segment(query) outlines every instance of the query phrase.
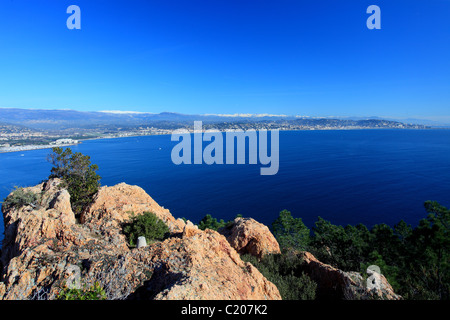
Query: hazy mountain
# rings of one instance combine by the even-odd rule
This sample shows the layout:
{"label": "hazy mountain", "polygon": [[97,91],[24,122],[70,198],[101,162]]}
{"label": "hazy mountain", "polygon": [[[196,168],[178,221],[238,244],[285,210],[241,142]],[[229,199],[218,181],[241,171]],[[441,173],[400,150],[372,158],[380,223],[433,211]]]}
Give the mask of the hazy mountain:
{"label": "hazy mountain", "polygon": [[[168,112],[156,113],[151,113],[120,111],[103,111],[91,112],[71,110],[20,109],[18,108],[0,108],[0,122],[24,126],[35,129],[52,130],[58,130],[70,128],[93,128],[111,126],[126,126],[148,125],[166,123],[179,123],[192,122],[195,120],[200,120],[206,123],[254,122],[281,121],[292,121],[296,122],[301,121],[306,124],[317,123],[324,121],[331,123],[342,121],[344,124],[349,121],[360,121],[364,124],[368,121],[376,121],[389,120],[376,117],[309,117],[263,114],[228,114],[216,115],[212,114],[202,115],[191,115]],[[411,123],[415,124],[444,125],[436,123],[421,123],[418,121],[400,121],[393,119],[388,119],[392,121]]]}
{"label": "hazy mountain", "polygon": [[55,110],[33,109],[5,108],[0,108],[0,122],[4,122],[21,125],[37,129],[54,130],[69,128],[85,127],[103,125],[131,125],[150,124],[154,122],[166,121],[171,122],[184,122],[188,121],[201,120],[205,122],[221,122],[244,121],[258,121],[280,119],[287,119],[283,116],[278,117],[269,115],[265,116],[215,115],[190,115],[168,112],[164,112],[156,114],[152,113],[127,112],[113,111],[86,112],[73,110]]}
{"label": "hazy mountain", "polygon": [[450,127],[450,122],[446,120],[439,121],[433,120],[424,119],[410,118],[392,118],[388,117],[384,118],[376,116],[372,116],[368,117],[333,117],[335,118],[343,120],[358,120],[356,121],[363,120],[385,120],[401,122],[407,124],[412,124],[429,126],[434,127]]}
{"label": "hazy mountain", "polygon": [[450,127],[450,122],[446,120],[438,121],[434,120],[420,119],[409,118],[407,119],[401,119],[396,121],[400,121],[404,123],[409,123],[418,124],[435,127]]}

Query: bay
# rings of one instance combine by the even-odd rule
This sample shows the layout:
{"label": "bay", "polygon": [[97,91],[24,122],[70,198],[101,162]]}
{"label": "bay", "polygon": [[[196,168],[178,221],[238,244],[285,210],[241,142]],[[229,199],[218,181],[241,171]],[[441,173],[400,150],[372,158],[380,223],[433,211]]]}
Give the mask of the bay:
{"label": "bay", "polygon": [[[280,131],[280,160],[278,174],[271,176],[260,176],[261,164],[253,165],[174,165],[171,160],[171,151],[177,142],[171,141],[170,135],[91,140],[72,147],[72,151],[90,155],[92,163],[98,164],[102,185],[111,186],[121,182],[140,186],[162,206],[169,209],[176,218],[184,217],[196,223],[207,214],[226,220],[232,219],[238,214],[255,219],[269,226],[281,210],[287,209],[296,217],[301,217],[308,227],[312,227],[319,216],[336,224],[342,225],[363,223],[369,227],[379,223],[385,223],[392,226],[402,219],[414,226],[427,215],[422,204],[427,200],[434,200],[450,208],[450,130],[334,130],[312,131]],[[45,179],[50,173],[51,166],[46,159],[51,150],[47,149],[0,154],[0,200],[4,199],[15,186],[32,186]],[[3,221],[0,221],[0,239],[3,238]]]}

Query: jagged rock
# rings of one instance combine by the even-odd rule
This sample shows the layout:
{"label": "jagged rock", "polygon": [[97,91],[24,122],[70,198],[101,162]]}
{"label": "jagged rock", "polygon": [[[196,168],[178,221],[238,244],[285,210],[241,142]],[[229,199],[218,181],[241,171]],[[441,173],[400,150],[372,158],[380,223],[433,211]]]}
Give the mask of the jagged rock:
{"label": "jagged rock", "polygon": [[381,297],[388,300],[397,300],[401,299],[401,296],[396,294],[391,286],[388,281],[380,271],[378,267],[374,270],[369,267],[366,272],[369,276],[366,281],[367,283],[367,288],[371,293],[375,297]]}
{"label": "jagged rock", "polygon": [[232,226],[230,227],[224,227],[218,230],[218,232],[224,235],[235,250],[242,254],[250,254],[258,258],[262,258],[265,254],[275,254],[280,253],[280,248],[278,243],[268,227],[258,222],[251,218],[236,218]]}
{"label": "jagged rock", "polygon": [[[5,238],[1,252],[0,299],[54,299],[65,286],[93,285],[97,281],[104,289],[108,299],[122,299],[126,298],[147,299],[281,299],[277,288],[249,263],[245,263],[222,235],[212,230],[202,231],[191,223],[173,217],[168,210],[161,207],[139,187],[122,184],[111,187],[101,187],[93,202],[81,216],[81,223],[77,222],[70,207],[70,197],[59,180],[54,179],[26,190],[39,194],[39,207],[2,208],[5,219]],[[161,242],[152,243],[143,248],[130,248],[121,230],[122,223],[128,221],[132,212],[137,215],[146,211],[153,212],[168,225],[171,231],[170,237]],[[80,273],[80,277],[74,276],[74,272]]]}
{"label": "jagged rock", "polygon": [[49,207],[50,209],[54,209],[62,213],[63,216],[71,220],[70,223],[75,223],[75,216],[73,212],[71,207],[70,196],[69,192],[65,189],[59,191],[55,194],[55,198],[49,203]]}
{"label": "jagged rock", "polygon": [[366,281],[358,272],[345,272],[329,265],[323,263],[318,260],[309,252],[300,252],[299,254],[303,262],[303,271],[310,276],[311,279],[317,283],[319,296],[329,298],[350,300],[371,299],[400,300],[402,296],[395,294],[393,289],[384,276],[380,274],[375,275],[379,278],[379,286],[374,287],[368,286]]}
{"label": "jagged rock", "polygon": [[1,252],[0,261],[2,265],[6,265],[10,259],[20,254],[27,248],[35,246],[40,242],[54,239],[62,242],[73,241],[73,237],[77,237],[73,233],[72,228],[75,224],[75,217],[70,206],[70,196],[66,190],[60,190],[56,187],[60,184],[60,179],[53,179],[48,182],[34,187],[24,188],[25,192],[32,192],[39,195],[38,206],[34,207],[28,205],[18,208],[2,208],[4,216],[5,230],[5,235]]}
{"label": "jagged rock", "polygon": [[201,232],[196,225],[194,225],[191,221],[187,220],[185,226],[183,227],[182,238],[186,238],[191,237]]}
{"label": "jagged rock", "polygon": [[[161,243],[155,248],[159,258],[153,276],[137,294],[146,297],[165,300],[180,299],[235,299],[239,300],[244,299],[281,299],[277,288],[263,277],[251,264],[243,262],[236,251],[232,248],[223,236],[212,230],[200,231],[193,236],[184,238],[172,238]],[[167,250],[168,246],[171,250]]]}
{"label": "jagged rock", "polygon": [[182,232],[185,223],[180,219],[176,220],[171,214],[169,210],[160,206],[141,188],[137,186],[131,186],[124,183],[121,183],[111,187],[103,186],[95,196],[92,204],[81,215],[80,219],[82,223],[99,224],[110,221],[117,225],[125,221],[129,220],[132,214],[137,215],[146,212],[152,212],[160,219],[168,225],[170,232]]}

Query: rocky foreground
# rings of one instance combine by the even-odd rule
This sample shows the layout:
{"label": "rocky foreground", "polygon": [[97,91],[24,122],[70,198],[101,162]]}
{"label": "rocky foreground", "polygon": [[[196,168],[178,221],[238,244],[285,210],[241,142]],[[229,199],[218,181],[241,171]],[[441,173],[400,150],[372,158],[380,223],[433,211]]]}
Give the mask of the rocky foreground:
{"label": "rocky foreground", "polygon": [[[200,230],[190,222],[174,218],[169,211],[160,206],[141,188],[122,183],[115,186],[100,188],[93,202],[77,221],[71,207],[69,192],[61,187],[60,180],[53,179],[25,190],[37,194],[40,202],[34,206],[11,207],[3,206],[5,233],[0,258],[0,299],[54,299],[65,286],[88,287],[98,282],[105,292],[108,299],[195,299],[246,300],[281,299],[278,289],[269,281],[250,263],[242,261],[239,254],[248,253],[260,258],[267,254],[281,252],[278,244],[268,228],[252,219],[237,218],[233,226],[216,232],[212,230]],[[399,299],[382,274],[375,277],[382,284],[376,288],[368,287],[360,274],[344,272],[322,263],[307,252],[297,252],[304,260],[304,271],[316,282],[320,292],[344,299],[365,299],[370,298]],[[170,235],[166,240],[153,243],[141,248],[130,248],[122,231],[122,224],[130,219],[132,214],[140,214],[147,211],[153,212],[169,227]]]}

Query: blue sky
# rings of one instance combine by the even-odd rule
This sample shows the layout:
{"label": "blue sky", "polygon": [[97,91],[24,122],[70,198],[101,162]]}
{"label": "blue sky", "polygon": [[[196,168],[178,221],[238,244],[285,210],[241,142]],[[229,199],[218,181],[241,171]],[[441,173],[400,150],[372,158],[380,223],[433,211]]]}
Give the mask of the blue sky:
{"label": "blue sky", "polygon": [[[0,107],[59,109],[73,109],[85,111],[108,110],[127,110],[156,113],[166,111],[194,114],[262,113],[319,116],[376,116],[406,118],[450,119],[450,0],[409,1],[357,0],[342,1],[260,0],[164,0],[154,1],[70,0],[0,0]],[[67,30],[67,7],[73,3],[81,8],[81,30]],[[366,8],[373,3],[381,8],[381,30],[368,30]]]}

